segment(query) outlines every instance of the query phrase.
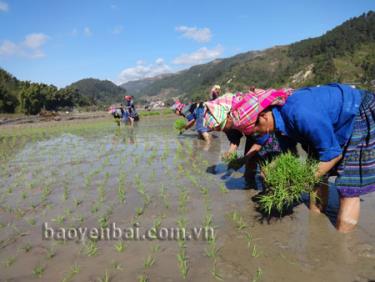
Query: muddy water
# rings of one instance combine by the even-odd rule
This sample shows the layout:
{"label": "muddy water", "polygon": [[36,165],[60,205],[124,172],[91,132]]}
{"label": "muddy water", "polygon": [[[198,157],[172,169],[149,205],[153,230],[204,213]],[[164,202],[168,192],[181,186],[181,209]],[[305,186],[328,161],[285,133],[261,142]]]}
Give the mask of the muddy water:
{"label": "muddy water", "polygon": [[[135,129],[116,128],[111,122],[93,130],[71,133],[68,127],[58,134],[24,143],[2,165],[0,184],[0,281],[98,281],[107,277],[112,281],[139,281],[143,278],[152,281],[369,281],[375,280],[375,195],[371,194],[362,198],[361,219],[357,230],[347,235],[337,233],[332,224],[337,208],[337,193],[331,189],[329,216],[311,214],[304,203],[295,207],[292,214],[281,218],[262,220],[251,198],[259,192],[247,186],[243,178],[243,170],[230,172],[220,160],[220,154],[227,149],[226,137],[216,133],[213,143],[209,148],[190,131],[179,137],[173,129],[173,119],[143,119]],[[184,221],[188,231],[194,227],[212,226],[215,233],[215,241],[200,238],[183,242],[176,240],[124,240],[124,250],[116,250],[115,245],[119,246],[119,240],[100,240],[90,246],[88,239],[84,243],[77,240],[42,240],[42,225],[46,223],[56,228],[100,227],[105,222],[125,228],[137,225],[141,233],[152,226],[177,227]],[[187,267],[186,280],[177,255],[185,253],[184,261]],[[122,201],[118,191],[124,191],[126,199]]]}

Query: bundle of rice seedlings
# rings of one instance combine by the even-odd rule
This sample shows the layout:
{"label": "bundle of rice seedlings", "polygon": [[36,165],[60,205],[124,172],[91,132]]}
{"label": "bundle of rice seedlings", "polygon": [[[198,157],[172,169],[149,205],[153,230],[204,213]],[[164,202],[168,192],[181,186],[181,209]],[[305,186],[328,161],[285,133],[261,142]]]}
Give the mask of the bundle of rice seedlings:
{"label": "bundle of rice seedlings", "polygon": [[265,194],[260,196],[259,204],[261,209],[269,214],[274,209],[278,211],[281,215],[283,213],[284,209],[289,207],[296,201],[301,201],[301,194],[305,192],[307,193],[312,192],[313,188],[320,180],[314,176],[317,168],[317,162],[310,160],[302,160],[288,152],[277,157],[271,162],[265,163],[262,167],[266,189]]}
{"label": "bundle of rice seedlings", "polygon": [[181,118],[179,120],[178,118],[175,122],[175,128],[177,131],[182,132],[187,124],[186,120]]}
{"label": "bundle of rice seedlings", "polygon": [[228,164],[232,161],[238,159],[238,155],[237,152],[232,152],[228,154],[223,154],[221,159],[222,159],[223,162],[227,164]]}
{"label": "bundle of rice seedlings", "polygon": [[242,157],[237,154],[237,152],[233,152],[231,153],[222,155],[222,161],[228,165],[228,168],[232,168],[236,170],[240,168],[243,164]]}

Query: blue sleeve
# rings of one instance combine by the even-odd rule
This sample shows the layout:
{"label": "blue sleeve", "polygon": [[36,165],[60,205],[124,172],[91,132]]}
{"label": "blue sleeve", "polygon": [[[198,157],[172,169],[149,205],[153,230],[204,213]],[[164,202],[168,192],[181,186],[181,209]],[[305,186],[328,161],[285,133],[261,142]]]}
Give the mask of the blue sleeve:
{"label": "blue sleeve", "polygon": [[312,146],[313,146],[319,155],[320,161],[329,161],[340,155],[343,151],[335,135],[333,126],[331,122],[328,117],[324,117],[319,111],[299,111],[293,119],[293,124],[291,124],[292,129],[294,127],[298,136],[299,137]]}
{"label": "blue sleeve", "polygon": [[255,144],[261,145],[263,146],[268,140],[270,136],[268,135],[270,134],[264,134],[264,135],[255,139]]}
{"label": "blue sleeve", "polygon": [[189,122],[196,119],[194,114],[190,113],[190,114],[186,116],[186,118]]}

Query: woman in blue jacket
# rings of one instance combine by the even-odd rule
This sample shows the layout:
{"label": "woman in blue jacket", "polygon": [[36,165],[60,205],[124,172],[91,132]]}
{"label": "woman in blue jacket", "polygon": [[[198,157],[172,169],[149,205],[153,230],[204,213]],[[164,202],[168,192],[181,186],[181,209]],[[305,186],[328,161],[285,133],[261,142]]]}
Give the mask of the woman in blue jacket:
{"label": "woman in blue jacket", "polygon": [[[268,108],[260,113],[254,126],[254,133],[263,134],[274,132],[289,137],[302,144],[310,154],[315,155],[319,160],[317,176],[322,176],[333,171],[338,174],[335,182],[340,198],[340,206],[337,217],[336,228],[342,232],[348,232],[354,229],[358,222],[360,211],[360,201],[359,196],[375,191],[375,94],[365,91],[359,90],[343,84],[330,84],[318,87],[308,87],[297,90],[287,99],[285,104],[281,107]],[[319,212],[325,207],[316,203],[311,203],[311,209]],[[318,196],[322,188],[317,189]],[[230,127],[230,121],[226,127]]]}

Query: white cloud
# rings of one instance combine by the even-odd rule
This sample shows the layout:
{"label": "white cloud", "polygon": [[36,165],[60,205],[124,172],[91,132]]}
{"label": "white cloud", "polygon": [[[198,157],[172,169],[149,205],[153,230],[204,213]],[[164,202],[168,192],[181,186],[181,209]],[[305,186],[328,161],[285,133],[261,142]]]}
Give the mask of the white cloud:
{"label": "white cloud", "polygon": [[123,26],[119,25],[120,26],[115,26],[112,31],[113,34],[118,34],[122,33],[123,29]]}
{"label": "white cloud", "polygon": [[173,63],[179,65],[189,65],[200,64],[216,58],[220,56],[223,52],[223,46],[219,45],[212,49],[209,49],[205,47],[203,47],[192,53],[188,54],[183,54],[179,56],[173,60]]}
{"label": "white cloud", "polygon": [[25,57],[32,58],[41,58],[45,56],[44,52],[42,48],[47,41],[49,37],[42,33],[33,33],[25,36],[24,40],[18,44],[8,40],[4,40],[0,46],[0,56],[8,57],[15,56]]}
{"label": "white cloud", "polygon": [[7,12],[9,9],[9,7],[7,3],[2,1],[0,1],[0,11],[3,12]]}
{"label": "white cloud", "polygon": [[90,28],[89,27],[85,27],[83,31],[85,36],[89,37],[90,36],[92,35],[92,32]]}
{"label": "white cloud", "polygon": [[34,33],[26,36],[24,42],[25,46],[32,49],[37,49],[41,47],[48,39],[48,36],[42,33]]}
{"label": "white cloud", "polygon": [[20,46],[16,46],[18,45],[8,40],[5,40],[0,46],[0,56],[11,56],[16,54],[20,52],[19,47]]}
{"label": "white cloud", "polygon": [[147,65],[141,60],[138,61],[136,66],[134,67],[128,68],[123,70],[120,74],[118,79],[117,84],[121,84],[130,81],[137,80],[145,78],[152,77],[163,74],[171,72],[171,68],[166,64],[162,58],[158,58],[155,62],[154,64]]}
{"label": "white cloud", "polygon": [[176,31],[182,33],[182,36],[196,41],[202,43],[208,42],[210,41],[212,36],[211,32],[209,28],[202,28],[200,29],[195,27],[179,26],[175,28]]}

